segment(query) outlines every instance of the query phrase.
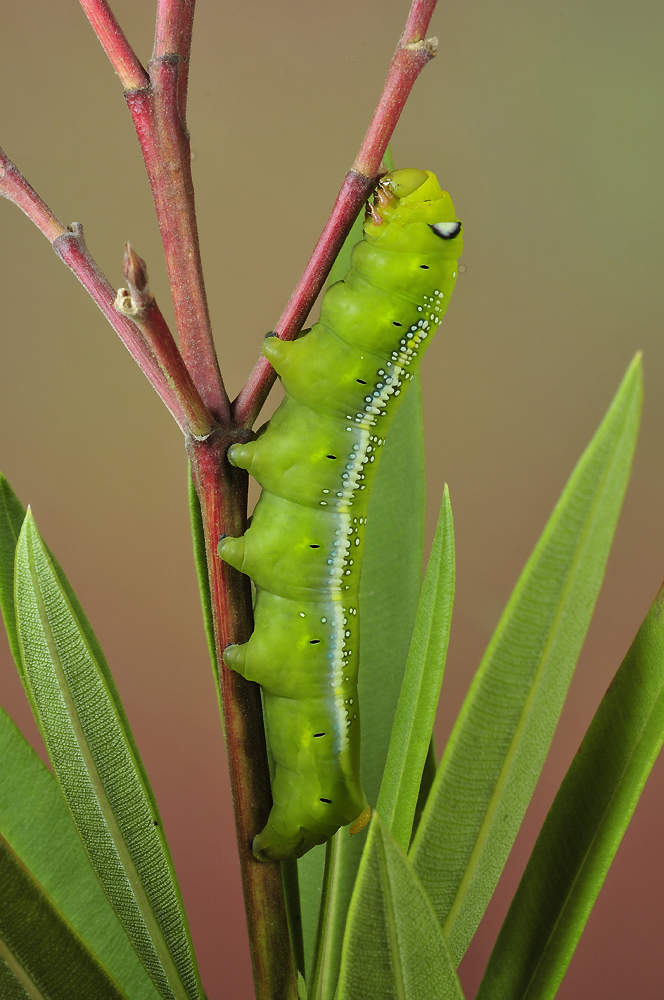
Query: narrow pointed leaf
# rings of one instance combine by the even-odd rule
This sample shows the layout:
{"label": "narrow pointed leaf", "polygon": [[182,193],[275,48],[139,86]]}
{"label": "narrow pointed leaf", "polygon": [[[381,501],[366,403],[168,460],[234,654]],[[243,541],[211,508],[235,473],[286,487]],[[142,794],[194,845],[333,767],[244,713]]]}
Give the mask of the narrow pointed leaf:
{"label": "narrow pointed leaf", "polygon": [[414,867],[431,898],[457,962],[461,959],[480,921],[503,868],[543,765],[597,598],[628,478],[636,439],[642,394],[640,359],[636,358],[629,368],[606,417],[579,462],[519,580],[482,661],[448,743],[411,850]]}
{"label": "narrow pointed leaf", "polygon": [[609,868],[634,811],[647,778],[664,741],[664,588],[661,589],[607,692],[562,783],[543,826],[495,946],[478,994],[478,1000],[546,1000],[555,996]]}
{"label": "narrow pointed leaf", "polygon": [[25,515],[25,510],[4,475],[0,472],[0,610],[3,616],[11,652],[21,675],[23,670],[19,648],[14,605],[14,558],[17,541]]}
{"label": "narrow pointed leaf", "polygon": [[[360,648],[359,696],[362,731],[362,782],[370,804],[377,801],[415,618],[422,574],[424,523],[424,459],[420,385],[414,379],[387,437],[370,502],[360,592]],[[318,929],[326,934],[324,966],[321,971],[321,998],[334,996],[349,902],[366,838],[365,832],[350,837],[346,828],[338,831],[334,866],[327,889],[330,895],[325,905],[327,923]],[[299,862],[301,888],[308,893],[310,884],[320,884],[321,858],[325,848],[316,848]],[[318,911],[318,900],[312,895],[302,896],[303,921],[309,922]],[[311,924],[304,924],[305,940],[311,942]],[[311,961],[309,950],[307,970]]]}
{"label": "narrow pointed leaf", "polygon": [[364,1000],[368,997],[384,1000],[462,1000],[463,994],[447,944],[432,906],[408,859],[379,817],[374,814],[350,907],[344,941],[339,984],[339,1000]]}
{"label": "narrow pointed leaf", "polygon": [[453,523],[448,488],[445,484],[438,524],[420,596],[413,635],[391,735],[386,765],[380,789],[377,811],[401,847],[406,851],[409,846],[425,763],[429,752],[448,648],[455,584],[455,561]]}
{"label": "narrow pointed leaf", "polygon": [[0,835],[0,981],[2,998],[25,995],[32,1000],[126,1000],[126,996],[98,962],[37,882],[22,864],[5,839]]}
{"label": "narrow pointed leaf", "polygon": [[217,668],[215,639],[205,544],[205,539],[200,505],[190,472],[188,478],[188,497],[195,567],[197,575],[204,626],[218,697],[220,698],[219,680]]}
{"label": "narrow pointed leaf", "polygon": [[97,643],[89,642],[90,628],[79,608],[70,601],[36,528],[32,515],[28,512],[19,538],[16,554],[15,598],[19,641],[26,679],[38,714],[37,719],[57,777],[93,867],[112,906],[160,994],[168,1000],[202,997],[184,911],[158,811],[107,665]]}
{"label": "narrow pointed leaf", "polygon": [[[157,994],[107,899],[91,867],[56,780],[6,713],[0,708],[0,834],[64,916],[131,1000],[156,1000]],[[5,995],[0,988],[0,998]]]}

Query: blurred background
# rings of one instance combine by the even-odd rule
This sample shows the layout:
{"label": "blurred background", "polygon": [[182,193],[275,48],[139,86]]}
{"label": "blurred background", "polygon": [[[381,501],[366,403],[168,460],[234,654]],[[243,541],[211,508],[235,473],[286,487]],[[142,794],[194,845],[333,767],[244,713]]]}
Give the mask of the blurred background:
{"label": "blurred background", "polygon": [[[470,999],[541,822],[599,701],[664,577],[664,393],[663,295],[664,8],[658,0],[441,1],[430,32],[441,36],[440,56],[422,73],[393,141],[396,165],[432,168],[451,193],[466,230],[463,268],[448,315],[426,358],[424,376],[430,541],[444,481],[449,482],[457,529],[458,587],[451,646],[437,731],[440,749],[506,599],[578,456],[593,433],[636,349],[644,350],[646,398],[639,450],[600,601],[546,768],[493,901],[460,970]],[[39,233],[13,206],[1,201],[0,465],[66,569],[108,656],[161,807],[210,1000],[252,996],[223,742],[201,620],[188,530],[185,460],[179,431],[96,308]],[[408,0],[246,0],[241,4],[199,0],[194,35],[189,119],[204,263],[220,359],[230,394],[238,392],[308,257],[366,128],[408,10]],[[148,263],[152,286],[169,317],[168,292],[149,189],[121,89],[76,0],[38,0],[28,5],[0,2],[0,144],[64,222],[83,221],[90,249],[113,284],[121,285],[122,244],[128,238]],[[651,999],[664,995],[661,941],[664,924],[664,759],[656,765],[558,996]],[[39,740],[3,637],[0,641],[0,701],[37,746]],[[151,52],[154,3],[116,0],[111,5],[144,62]]]}

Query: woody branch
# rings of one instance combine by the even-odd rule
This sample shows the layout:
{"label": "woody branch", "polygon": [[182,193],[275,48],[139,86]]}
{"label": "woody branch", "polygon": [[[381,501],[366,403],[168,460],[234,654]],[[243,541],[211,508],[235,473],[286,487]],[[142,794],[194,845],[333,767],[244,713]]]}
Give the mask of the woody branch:
{"label": "woody branch", "polygon": [[90,254],[84,241],[82,225],[75,223],[70,227],[65,226],[39,196],[4,152],[0,149],[0,193],[24,212],[51,243],[55,251],[83,285],[113,327],[125,346],[172,414],[185,434],[191,431],[179,397],[184,390],[178,372],[162,369],[153,351],[133,322],[113,309],[116,291],[107,280]]}
{"label": "woody branch", "polygon": [[[417,78],[424,67],[436,54],[438,39],[425,37],[437,0],[413,0],[405,28],[393,58],[377,107],[358,154],[342,185],[327,223],[310,259],[275,328],[276,335],[285,340],[293,339],[301,329],[359,212],[379,179],[383,157],[407,99]],[[257,417],[277,376],[266,358],[261,356],[232,407],[234,425],[250,429]]]}

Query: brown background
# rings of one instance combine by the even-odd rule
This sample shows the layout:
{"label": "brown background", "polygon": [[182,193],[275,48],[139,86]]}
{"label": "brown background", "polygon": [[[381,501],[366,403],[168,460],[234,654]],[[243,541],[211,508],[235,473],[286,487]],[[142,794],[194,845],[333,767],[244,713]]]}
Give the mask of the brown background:
{"label": "brown background", "polygon": [[[639,453],[599,605],[549,760],[493,903],[461,968],[470,998],[538,827],[601,696],[664,575],[664,350],[662,344],[663,133],[662,56],[664,9],[658,0],[448,1],[437,14],[431,31],[441,36],[441,54],[421,78],[393,142],[397,164],[432,167],[452,193],[466,230],[465,265],[447,319],[426,359],[425,387],[431,533],[444,479],[449,482],[457,526],[458,597],[438,735],[444,738],[502,607],[576,459],[591,435],[636,348],[645,351],[646,401]],[[36,230],[10,205],[1,203],[2,337],[0,372],[0,465],[64,564],[107,652],[163,811],[210,1000],[252,995],[222,741],[201,625],[188,533],[184,459],[178,430],[100,315]],[[193,57],[190,116],[202,244],[218,347],[229,390],[236,393],[306,260],[364,131],[406,14],[408,0],[276,0],[221,4],[199,0]],[[149,191],[120,88],[75,0],[21,3],[0,2],[1,144],[63,220],[83,220],[90,248],[113,283],[121,284],[121,244],[129,237],[150,265],[153,286],[165,307],[167,292]],[[660,998],[664,995],[662,843],[664,764],[657,764],[558,997]],[[150,51],[154,2],[115,0],[114,8],[143,59]],[[0,700],[33,740],[35,731],[3,639]]]}

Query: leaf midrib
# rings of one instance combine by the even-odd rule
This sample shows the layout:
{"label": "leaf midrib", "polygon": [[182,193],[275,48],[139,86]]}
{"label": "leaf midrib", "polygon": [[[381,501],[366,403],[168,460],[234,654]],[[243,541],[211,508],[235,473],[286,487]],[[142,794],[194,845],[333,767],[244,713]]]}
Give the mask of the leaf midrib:
{"label": "leaf midrib", "polygon": [[41,991],[33,979],[2,936],[0,934],[0,957],[4,960],[11,972],[32,1000],[49,1000]]}
{"label": "leaf midrib", "polygon": [[380,876],[384,900],[385,912],[395,993],[395,1000],[406,1000],[406,992],[403,977],[398,930],[395,915],[395,911],[386,853],[382,838],[382,833],[378,829],[376,838],[377,844],[377,853]]}

